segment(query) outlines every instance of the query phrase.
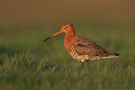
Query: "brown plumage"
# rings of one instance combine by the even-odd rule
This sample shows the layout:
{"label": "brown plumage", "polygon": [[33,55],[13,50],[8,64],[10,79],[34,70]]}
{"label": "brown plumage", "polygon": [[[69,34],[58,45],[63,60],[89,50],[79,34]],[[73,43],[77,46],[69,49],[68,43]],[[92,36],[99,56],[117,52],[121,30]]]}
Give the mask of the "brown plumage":
{"label": "brown plumage", "polygon": [[95,60],[105,58],[114,58],[118,57],[118,54],[110,52],[106,50],[100,46],[98,45],[94,42],[93,41],[86,38],[80,36],[76,36],[72,44],[73,46],[72,45],[73,49],[72,48],[71,52],[69,52],[71,56],[75,59],[84,62],[82,61],[89,60]]}
{"label": "brown plumage", "polygon": [[64,43],[65,47],[69,53],[74,59],[84,62],[84,61],[93,60],[101,59],[106,58],[115,58],[119,56],[119,54],[108,51],[97,44],[93,41],[89,39],[79,36],[76,36],[74,28],[72,24],[70,23],[66,23],[68,24],[63,25],[61,29],[59,30],[61,31],[56,32],[56,33],[49,37],[44,40],[45,41],[63,32],[67,33],[65,35]]}

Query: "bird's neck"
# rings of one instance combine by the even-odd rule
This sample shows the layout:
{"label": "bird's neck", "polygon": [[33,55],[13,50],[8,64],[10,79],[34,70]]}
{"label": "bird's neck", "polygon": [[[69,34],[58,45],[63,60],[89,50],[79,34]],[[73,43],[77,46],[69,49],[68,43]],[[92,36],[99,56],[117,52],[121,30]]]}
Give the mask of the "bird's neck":
{"label": "bird's neck", "polygon": [[70,32],[66,32],[65,39],[64,40],[64,44],[67,50],[69,51],[73,50],[71,48],[72,44],[74,41],[76,34],[75,36],[75,31],[74,30]]}

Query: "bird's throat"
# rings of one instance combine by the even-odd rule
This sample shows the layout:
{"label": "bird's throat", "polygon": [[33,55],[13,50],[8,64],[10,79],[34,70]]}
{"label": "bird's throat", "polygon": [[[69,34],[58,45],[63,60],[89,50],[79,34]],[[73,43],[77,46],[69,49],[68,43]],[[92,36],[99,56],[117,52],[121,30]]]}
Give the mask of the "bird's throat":
{"label": "bird's throat", "polygon": [[75,33],[73,32],[68,33],[68,31],[65,36],[64,43],[65,46],[68,51],[71,51],[72,49],[72,45],[74,41],[75,37]]}

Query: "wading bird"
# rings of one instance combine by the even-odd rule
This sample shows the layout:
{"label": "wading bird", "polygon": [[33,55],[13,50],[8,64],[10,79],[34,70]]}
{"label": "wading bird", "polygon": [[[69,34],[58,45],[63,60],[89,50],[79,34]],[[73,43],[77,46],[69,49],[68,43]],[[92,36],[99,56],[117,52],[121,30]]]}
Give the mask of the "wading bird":
{"label": "wading bird", "polygon": [[44,40],[45,41],[55,36],[64,32],[66,33],[65,36],[64,41],[64,45],[70,55],[75,59],[82,62],[83,64],[85,61],[89,62],[87,61],[94,60],[108,58],[116,58],[120,55],[119,54],[111,52],[103,48],[97,44],[93,41],[89,39],[85,38],[81,36],[76,36],[74,27],[73,26],[71,23],[66,23],[68,24],[64,24],[59,31],[55,33],[49,37]]}

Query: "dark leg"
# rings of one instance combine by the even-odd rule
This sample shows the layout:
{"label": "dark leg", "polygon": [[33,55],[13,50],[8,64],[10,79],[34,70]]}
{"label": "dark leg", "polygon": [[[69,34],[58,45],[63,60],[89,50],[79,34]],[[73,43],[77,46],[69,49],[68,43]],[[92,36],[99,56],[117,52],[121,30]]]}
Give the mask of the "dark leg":
{"label": "dark leg", "polygon": [[81,68],[85,67],[84,66],[84,62],[82,62],[82,67]]}
{"label": "dark leg", "polygon": [[91,66],[90,65],[88,60],[86,61],[87,63],[87,65],[91,72],[93,71]]}

